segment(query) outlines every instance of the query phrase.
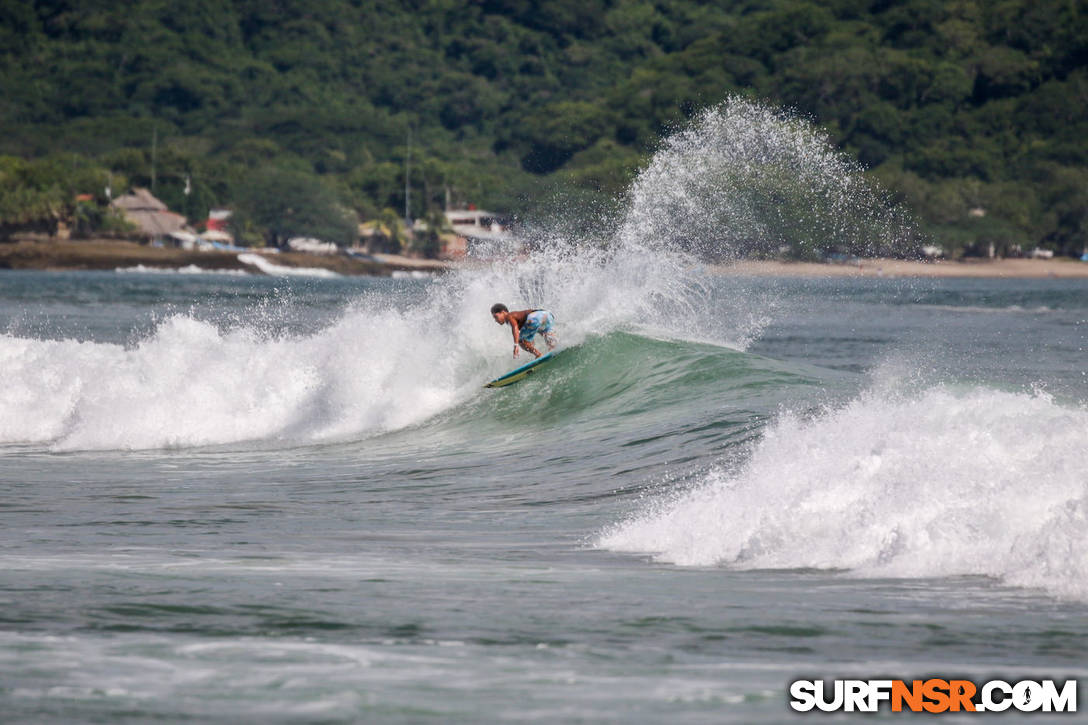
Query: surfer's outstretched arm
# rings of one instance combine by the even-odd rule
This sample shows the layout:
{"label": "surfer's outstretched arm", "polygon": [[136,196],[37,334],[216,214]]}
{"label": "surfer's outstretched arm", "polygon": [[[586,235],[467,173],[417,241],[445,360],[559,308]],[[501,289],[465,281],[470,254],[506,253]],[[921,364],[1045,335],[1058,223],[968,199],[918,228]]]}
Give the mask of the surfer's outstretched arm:
{"label": "surfer's outstretched arm", "polygon": [[520,330],[516,320],[512,316],[508,316],[508,321],[512,331],[514,344],[513,357],[516,358],[519,356],[519,346],[520,342],[519,337]]}

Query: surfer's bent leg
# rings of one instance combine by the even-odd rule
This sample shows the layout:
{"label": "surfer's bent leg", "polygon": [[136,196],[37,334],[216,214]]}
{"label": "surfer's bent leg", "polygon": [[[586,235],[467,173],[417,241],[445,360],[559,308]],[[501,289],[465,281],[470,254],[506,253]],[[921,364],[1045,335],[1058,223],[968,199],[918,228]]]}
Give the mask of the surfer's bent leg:
{"label": "surfer's bent leg", "polygon": [[523,337],[519,339],[519,343],[522,348],[533,355],[538,358],[542,355],[536,348],[529,339]]}
{"label": "surfer's bent leg", "polygon": [[541,320],[540,312],[534,312],[527,317],[519,335],[519,343],[523,349],[531,353],[538,358],[542,356],[532,343],[532,339],[537,335]]}
{"label": "surfer's bent leg", "polygon": [[538,334],[542,334],[548,346],[549,350],[553,350],[556,346],[557,342],[557,337],[552,329],[552,325],[554,321],[554,316],[549,311],[541,311],[542,321],[538,328]]}

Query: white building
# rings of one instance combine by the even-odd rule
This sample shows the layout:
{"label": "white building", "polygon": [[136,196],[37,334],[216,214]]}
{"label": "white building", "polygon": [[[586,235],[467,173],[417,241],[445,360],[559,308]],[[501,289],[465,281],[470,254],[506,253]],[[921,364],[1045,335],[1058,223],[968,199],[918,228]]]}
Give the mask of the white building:
{"label": "white building", "polygon": [[515,239],[509,230],[509,222],[496,213],[473,209],[465,210],[449,210],[445,212],[449,225],[455,233],[468,239],[496,243],[515,243]]}

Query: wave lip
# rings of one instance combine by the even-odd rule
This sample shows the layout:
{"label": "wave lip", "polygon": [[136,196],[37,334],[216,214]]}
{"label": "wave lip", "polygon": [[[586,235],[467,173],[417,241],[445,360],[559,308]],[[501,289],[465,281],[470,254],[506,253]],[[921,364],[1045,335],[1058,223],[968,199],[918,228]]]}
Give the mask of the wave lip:
{"label": "wave lip", "polygon": [[1082,459],[1088,435],[1088,410],[1056,404],[1049,396],[1008,393],[981,388],[959,393],[937,386],[912,399],[870,392],[840,409],[808,422],[792,414],[784,415],[755,447],[751,459],[737,476],[713,470],[697,488],[654,507],[600,535],[596,545],[611,550],[652,553],[661,561],[690,566],[723,565],[741,569],[772,568],[850,569],[855,575],[906,577],[986,575],[1016,586],[1041,588],[1060,596],[1088,600],[1088,483]]}

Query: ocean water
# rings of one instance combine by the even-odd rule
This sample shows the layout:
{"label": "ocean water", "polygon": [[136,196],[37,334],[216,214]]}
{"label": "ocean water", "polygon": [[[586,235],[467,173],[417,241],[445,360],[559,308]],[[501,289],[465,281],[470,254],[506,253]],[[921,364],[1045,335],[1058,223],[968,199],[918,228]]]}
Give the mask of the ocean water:
{"label": "ocean water", "polygon": [[[788,682],[803,677],[1085,678],[1088,673],[1088,378],[1088,289],[1081,280],[760,279],[711,274],[684,257],[551,249],[524,260],[483,266],[428,280],[86,272],[0,274],[0,670],[0,712],[8,722],[776,722],[800,719],[787,706]],[[495,326],[487,309],[499,300],[552,308],[564,350],[553,363],[516,386],[487,391],[482,384],[513,366],[509,329]]]}
{"label": "ocean water", "polygon": [[[794,721],[786,693],[795,678],[1088,679],[1088,286],[1081,280],[748,279],[703,268],[751,249],[871,246],[871,252],[913,243],[911,224],[805,121],[737,98],[706,112],[667,141],[634,181],[616,220],[538,222],[529,255],[485,260],[433,279],[250,276],[149,272],[0,273],[0,718],[12,722],[505,722],[740,723]],[[511,336],[487,312],[496,301],[551,309],[563,348],[555,360],[517,385],[491,391],[482,385],[514,367]],[[586,227],[615,230],[605,239],[578,239]]]}

